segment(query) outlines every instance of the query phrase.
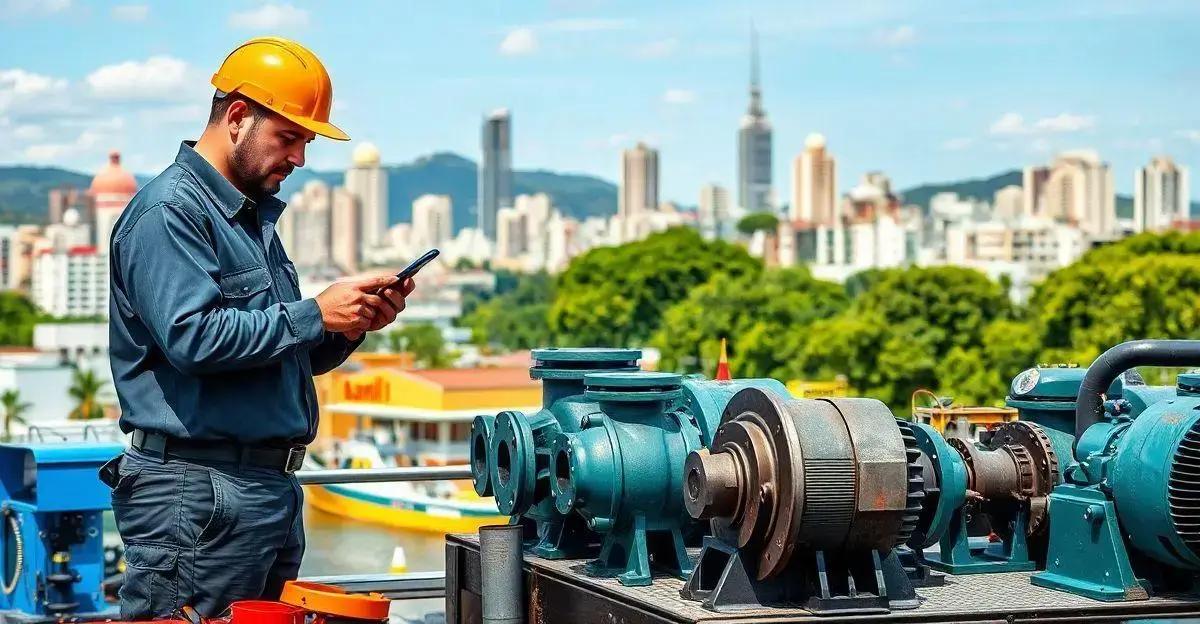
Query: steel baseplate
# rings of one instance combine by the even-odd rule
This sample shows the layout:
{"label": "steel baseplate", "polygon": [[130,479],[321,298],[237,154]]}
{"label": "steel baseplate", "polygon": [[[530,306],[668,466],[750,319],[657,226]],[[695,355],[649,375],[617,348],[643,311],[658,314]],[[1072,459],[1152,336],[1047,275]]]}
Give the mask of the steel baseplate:
{"label": "steel baseplate", "polygon": [[896,554],[908,578],[914,587],[919,588],[941,586],[945,585],[945,575],[934,573],[922,551],[918,551],[906,546],[896,548]]}
{"label": "steel baseplate", "polygon": [[1054,520],[1050,526],[1051,535],[1046,570],[1032,576],[1031,580],[1034,585],[1069,592],[1102,601],[1145,600],[1149,598],[1149,583],[1136,576],[1119,527],[1114,504],[1097,488],[1066,484],[1056,487],[1049,498]]}
{"label": "steel baseplate", "polygon": [[705,608],[721,612],[733,612],[762,609],[767,606],[800,608],[813,613],[863,614],[888,612],[892,609],[916,608],[919,601],[895,553],[891,552],[882,557],[880,552],[860,553],[848,558],[829,558],[822,550],[798,555],[782,574],[767,580],[755,580],[756,559],[716,539],[706,538],[694,572],[680,592],[682,598],[701,602]]}
{"label": "steel baseplate", "polygon": [[956,575],[979,574],[1001,572],[1031,571],[1036,569],[1036,563],[1030,558],[1026,537],[1027,514],[1017,513],[1013,522],[1010,540],[989,544],[981,549],[970,544],[966,518],[963,510],[959,508],[939,543],[940,553],[927,555],[928,566],[934,569]]}

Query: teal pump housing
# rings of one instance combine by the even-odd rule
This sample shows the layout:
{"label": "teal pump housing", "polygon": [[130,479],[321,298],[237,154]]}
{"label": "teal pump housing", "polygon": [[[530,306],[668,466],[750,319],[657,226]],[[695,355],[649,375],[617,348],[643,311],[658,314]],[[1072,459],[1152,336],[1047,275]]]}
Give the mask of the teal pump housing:
{"label": "teal pump housing", "polygon": [[692,572],[683,539],[698,527],[682,506],[683,464],[689,452],[710,443],[727,403],[741,388],[762,388],[787,397],[786,386],[774,379],[713,380],[638,370],[640,351],[629,349],[535,349],[531,376],[543,380],[543,408],[532,415],[514,411],[475,418],[471,439],[471,467],[477,493],[495,496],[499,511],[530,528],[529,551],[544,558],[578,558],[600,552],[588,571],[596,575],[615,576],[625,585],[648,585],[651,580],[650,563],[682,577]]}
{"label": "teal pump housing", "polygon": [[1192,588],[1200,566],[1200,374],[1180,374],[1176,387],[1127,386],[1121,397],[1115,399],[1100,392],[1115,377],[1134,366],[1184,366],[1200,364],[1200,341],[1144,341],[1125,342],[1107,351],[1090,368],[1078,395],[1074,426],[1081,432],[1074,450],[1075,464],[1066,472],[1066,479],[1050,496],[1051,531],[1046,570],[1031,577],[1034,584],[1106,601],[1147,599],[1152,592],[1176,588]]}

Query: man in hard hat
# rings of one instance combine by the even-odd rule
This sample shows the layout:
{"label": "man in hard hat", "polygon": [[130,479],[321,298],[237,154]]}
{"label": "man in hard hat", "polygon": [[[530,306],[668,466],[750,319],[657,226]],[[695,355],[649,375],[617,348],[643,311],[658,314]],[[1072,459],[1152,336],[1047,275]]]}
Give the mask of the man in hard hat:
{"label": "man in hard hat", "polygon": [[396,285],[392,275],[339,281],[313,298],[301,299],[297,274],[274,230],[285,204],[274,197],[287,175],[305,164],[305,146],[318,135],[344,141],[349,137],[328,121],[333,94],[329,75],[315,55],[298,43],[278,38],[259,38],[234,49],[211,80],[216,89],[207,126],[197,142],[183,142],[174,163],[137,193],[114,227],[111,243],[110,354],[124,431],[131,434],[131,448],[100,471],[110,488],[117,525],[125,545],[126,576],[120,592],[122,620],[169,616],[188,605],[204,616],[218,616],[233,600],[278,597],[284,581],[296,577],[304,546],[301,489],[294,476],[317,429],[318,406],[312,377],[338,367],[361,342],[365,332],[378,330],[395,320],[414,286],[411,280]]}

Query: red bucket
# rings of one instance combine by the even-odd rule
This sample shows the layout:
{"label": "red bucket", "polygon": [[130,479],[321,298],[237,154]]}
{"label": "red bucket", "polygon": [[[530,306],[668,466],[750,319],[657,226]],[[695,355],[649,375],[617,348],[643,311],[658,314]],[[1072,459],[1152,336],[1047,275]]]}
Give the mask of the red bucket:
{"label": "red bucket", "polygon": [[304,609],[279,602],[250,600],[234,602],[231,606],[231,624],[304,624],[306,615]]}

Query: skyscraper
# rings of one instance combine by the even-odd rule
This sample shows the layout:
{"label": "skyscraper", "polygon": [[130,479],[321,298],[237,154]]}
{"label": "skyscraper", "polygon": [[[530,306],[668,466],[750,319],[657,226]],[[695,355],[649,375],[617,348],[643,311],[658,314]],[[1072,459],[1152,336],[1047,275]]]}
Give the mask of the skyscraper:
{"label": "skyscraper", "polygon": [[425,194],[414,200],[412,206],[412,240],[415,247],[414,253],[423,253],[426,248],[441,246],[451,240],[453,234],[452,225],[452,202],[449,195],[441,195]]}
{"label": "skyscraper", "polygon": [[331,245],[331,253],[333,264],[344,273],[357,273],[359,264],[361,245],[361,233],[363,229],[361,205],[359,198],[345,187],[336,187],[332,193],[332,208],[330,229]]}
{"label": "skyscraper", "polygon": [[291,229],[294,247],[291,251],[292,260],[299,267],[311,268],[327,266],[331,258],[331,221],[330,216],[332,196],[330,187],[324,182],[314,179],[305,183],[301,192],[293,194],[289,202],[289,210],[293,210]]}
{"label": "skyscraper", "polygon": [[496,240],[496,216],[499,208],[513,206],[512,183],[511,124],[511,113],[506,109],[498,109],[485,117],[481,134],[481,142],[483,157],[479,171],[477,213],[478,217],[477,224],[481,232],[490,240]]}
{"label": "skyscraper", "polygon": [[724,238],[728,235],[729,205],[728,192],[725,188],[715,184],[706,184],[701,188],[699,201],[698,214],[699,224],[702,236],[707,240],[712,240],[718,238]]}
{"label": "skyscraper", "polygon": [[622,152],[622,176],[618,210],[622,231],[622,241],[629,241],[639,238],[648,213],[657,209],[659,197],[659,153],[640,142],[633,148]]}
{"label": "skyscraper", "polygon": [[1134,226],[1135,231],[1163,231],[1171,228],[1178,222],[1190,221],[1190,205],[1189,173],[1187,168],[1177,165],[1170,157],[1160,156],[1152,159],[1148,166],[1138,169],[1135,173]]}
{"label": "skyscraper", "polygon": [[759,72],[757,33],[751,28],[751,62],[750,101],[747,113],[743,116],[738,133],[738,201],[741,208],[748,212],[774,211],[774,201],[772,189],[772,129],[762,105]]}
{"label": "skyscraper", "polygon": [[344,178],[344,187],[357,198],[361,228],[358,238],[362,250],[384,245],[389,224],[387,172],[382,169],[380,152],[372,143],[362,143],[356,147],[353,153],[352,167],[346,171]]}
{"label": "skyscraper", "polygon": [[1095,152],[1087,150],[1078,150],[1061,153],[1052,164],[1041,195],[1037,200],[1040,214],[1035,212],[1035,216],[1042,216],[1075,224],[1094,240],[1111,238],[1116,232],[1116,213],[1112,173],[1108,164],[1101,161]]}
{"label": "skyscraper", "polygon": [[793,194],[790,212],[791,220],[820,225],[831,225],[835,219],[836,209],[836,175],[834,158],[826,152],[826,142],[824,136],[814,133],[807,137],[804,151],[793,160]]}

